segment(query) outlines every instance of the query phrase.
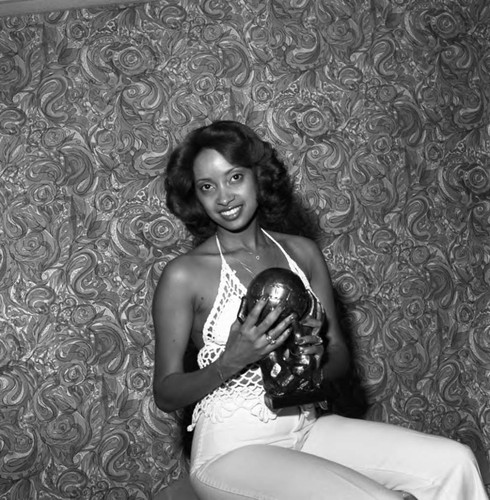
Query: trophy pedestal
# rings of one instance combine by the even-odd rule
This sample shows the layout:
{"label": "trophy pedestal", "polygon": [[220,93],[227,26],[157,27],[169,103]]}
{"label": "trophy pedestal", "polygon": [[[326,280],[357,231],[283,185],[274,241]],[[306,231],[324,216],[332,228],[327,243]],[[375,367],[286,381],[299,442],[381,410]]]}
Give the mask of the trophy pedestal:
{"label": "trophy pedestal", "polygon": [[294,406],[298,406],[306,404],[319,403],[325,403],[326,397],[325,391],[321,389],[316,389],[318,390],[304,391],[305,392],[292,393],[281,395],[264,394],[264,398],[266,405],[269,409],[274,410]]}

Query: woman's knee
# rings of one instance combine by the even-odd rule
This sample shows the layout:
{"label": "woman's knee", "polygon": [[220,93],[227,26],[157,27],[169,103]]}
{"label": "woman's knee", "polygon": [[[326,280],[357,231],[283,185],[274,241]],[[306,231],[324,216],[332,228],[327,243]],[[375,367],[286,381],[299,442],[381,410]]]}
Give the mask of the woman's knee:
{"label": "woman's knee", "polygon": [[461,443],[457,441],[452,441],[452,447],[450,457],[450,461],[454,468],[463,469],[471,469],[478,468],[478,464],[475,456],[473,452],[469,446],[465,444]]}

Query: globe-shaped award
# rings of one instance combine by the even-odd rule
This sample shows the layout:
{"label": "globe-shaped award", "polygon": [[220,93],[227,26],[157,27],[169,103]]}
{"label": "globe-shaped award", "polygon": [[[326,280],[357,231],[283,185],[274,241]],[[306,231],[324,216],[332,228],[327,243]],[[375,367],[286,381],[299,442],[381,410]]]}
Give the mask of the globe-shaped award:
{"label": "globe-shaped award", "polygon": [[309,293],[299,276],[290,270],[283,268],[269,268],[258,274],[249,285],[245,299],[242,314],[251,310],[260,298],[267,297],[267,302],[258,320],[259,324],[269,312],[280,305],[284,305],[284,310],[278,319],[276,324],[293,312],[296,317],[292,324],[292,331],[285,343],[279,346],[259,363],[262,372],[265,391],[265,401],[268,407],[273,410],[286,407],[318,402],[325,400],[325,394],[321,387],[320,360],[312,355],[301,354],[301,339],[306,335],[316,335],[318,339],[317,344],[324,343],[323,328],[309,326],[307,319],[313,310],[321,310],[321,317],[324,325],[324,314],[321,306],[313,307],[314,296]]}

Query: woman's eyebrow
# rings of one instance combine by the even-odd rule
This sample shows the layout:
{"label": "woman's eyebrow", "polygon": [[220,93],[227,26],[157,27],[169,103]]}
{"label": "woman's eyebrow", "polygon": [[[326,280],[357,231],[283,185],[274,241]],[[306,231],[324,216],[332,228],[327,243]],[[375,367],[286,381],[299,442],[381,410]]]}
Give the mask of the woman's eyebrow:
{"label": "woman's eyebrow", "polygon": [[[240,165],[236,165],[234,166],[233,166],[224,172],[223,175],[228,175],[233,172],[233,171],[238,169],[239,171],[246,169],[246,167],[238,166]],[[195,182],[210,181],[212,181],[212,178],[208,177],[195,177]]]}

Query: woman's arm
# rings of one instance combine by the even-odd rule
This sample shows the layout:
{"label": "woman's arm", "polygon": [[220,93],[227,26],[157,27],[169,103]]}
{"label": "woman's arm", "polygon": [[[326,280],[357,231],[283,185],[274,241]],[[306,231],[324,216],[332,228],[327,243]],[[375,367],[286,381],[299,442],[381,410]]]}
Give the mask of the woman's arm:
{"label": "woman's arm", "polygon": [[184,407],[197,401],[220,385],[222,383],[216,363],[211,364],[204,369],[188,373],[184,373],[183,361],[185,352],[191,335],[194,313],[193,285],[186,258],[173,260],[165,267],[156,289],[153,301],[152,313],[155,333],[155,342],[154,377],[153,388],[156,405],[163,411],[170,412]]}
{"label": "woman's arm", "polygon": [[332,284],[329,271],[323,255],[318,246],[313,241],[302,238],[299,241],[301,245],[301,252],[296,248],[295,254],[298,255],[298,262],[302,262],[309,278],[312,289],[322,304],[326,314],[327,322],[327,340],[325,362],[323,366],[323,373],[325,381],[333,381],[346,375],[349,369],[350,363],[350,356],[348,348],[340,326],[335,304]]}

